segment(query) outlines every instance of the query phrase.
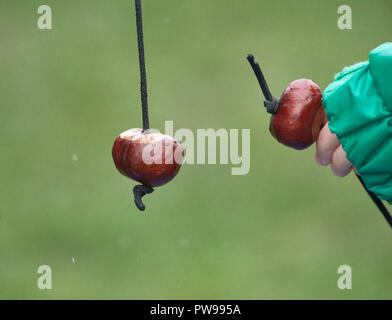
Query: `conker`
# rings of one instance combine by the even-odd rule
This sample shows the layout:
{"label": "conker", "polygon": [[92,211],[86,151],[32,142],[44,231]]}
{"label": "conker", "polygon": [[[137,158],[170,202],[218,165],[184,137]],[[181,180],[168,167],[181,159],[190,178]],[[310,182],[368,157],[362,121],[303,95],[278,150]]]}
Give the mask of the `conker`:
{"label": "conker", "polygon": [[247,58],[255,73],[265,98],[264,104],[268,112],[272,114],[270,122],[270,132],[279,142],[289,147],[299,150],[305,149],[313,144],[317,139],[322,127],[326,124],[327,120],[325,111],[322,105],[322,92],[318,85],[311,80],[307,79],[301,79],[293,81],[284,91],[280,99],[273,97],[269,89],[266,81],[259,65],[252,54],[247,56]]}
{"label": "conker", "polygon": [[305,149],[313,144],[317,139],[320,131],[326,122],[326,116],[324,108],[322,106],[322,92],[318,85],[311,80],[307,79],[300,79],[294,81],[287,86],[279,101],[279,107],[276,113],[271,117],[270,126],[270,132],[279,142],[289,147],[299,150]]}
{"label": "conker", "polygon": [[135,203],[139,210],[145,210],[145,206],[141,198],[150,193],[154,191],[153,187],[157,187],[167,183],[176,176],[181,166],[183,159],[183,149],[179,142],[172,137],[158,133],[154,133],[150,131],[148,108],[147,77],[146,72],[144,48],[143,28],[142,9],[141,0],[135,0],[136,19],[140,77],[140,87],[143,129],[136,128],[125,131],[116,138],[112,150],[112,154],[115,165],[119,172],[128,177],[142,183],[133,188],[134,199]]}
{"label": "conker", "polygon": [[115,165],[119,172],[125,176],[137,181],[148,187],[157,187],[165,184],[174,178],[180,170],[183,158],[183,148],[179,142],[170,136],[159,133],[151,133],[138,128],[134,128],[121,133],[115,140],[112,150],[112,154]]}

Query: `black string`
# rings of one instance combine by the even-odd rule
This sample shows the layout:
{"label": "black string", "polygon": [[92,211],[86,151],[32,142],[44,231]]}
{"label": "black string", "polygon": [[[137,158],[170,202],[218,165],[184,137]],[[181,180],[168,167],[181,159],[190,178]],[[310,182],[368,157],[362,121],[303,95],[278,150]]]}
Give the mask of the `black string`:
{"label": "black string", "polygon": [[134,201],[139,210],[143,211],[145,210],[145,206],[142,200],[142,197],[153,192],[154,190],[153,188],[143,185],[138,185],[133,188],[134,197]]}
{"label": "black string", "polygon": [[264,99],[264,104],[266,108],[268,113],[272,114],[276,114],[278,110],[280,101],[277,99],[272,95],[264,76],[260,67],[260,66],[253,55],[252,54],[248,54],[247,59],[249,62],[255,74],[263,93],[265,100]]}
{"label": "black string", "polygon": [[[135,0],[136,21],[139,58],[140,78],[140,85],[141,97],[142,109],[143,131],[147,131],[150,127],[149,123],[148,108],[147,80],[146,78],[145,55],[144,51],[143,30],[142,11],[141,0]],[[142,200],[142,197],[153,192],[155,190],[148,186],[142,185],[138,185],[133,188],[134,201],[139,210],[143,211],[145,210],[145,206]]]}
{"label": "black string", "polygon": [[357,175],[357,177],[368,194],[378,208],[380,212],[381,212],[391,228],[392,228],[392,217],[388,210],[380,199],[371,191],[367,188],[361,176]]}
{"label": "black string", "polygon": [[148,105],[147,84],[146,75],[145,58],[144,49],[143,32],[142,11],[141,0],[135,0],[136,17],[137,31],[138,47],[139,57],[140,75],[141,91],[142,113],[143,125],[143,130],[147,130],[151,127],[149,126]]}

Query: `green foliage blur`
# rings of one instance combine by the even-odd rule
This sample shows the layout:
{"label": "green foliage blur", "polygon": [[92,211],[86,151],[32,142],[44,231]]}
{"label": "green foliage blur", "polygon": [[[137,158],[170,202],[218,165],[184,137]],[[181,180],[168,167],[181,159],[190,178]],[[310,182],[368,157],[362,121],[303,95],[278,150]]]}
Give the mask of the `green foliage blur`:
{"label": "green foliage blur", "polygon": [[[141,126],[141,117],[136,32],[133,1],[125,0],[3,0],[0,4],[0,146],[0,299],[360,299],[392,299],[392,233],[353,175],[341,180],[314,162],[314,146],[303,152],[291,150],[277,143],[268,132],[269,117],[264,109],[260,90],[245,57],[247,53],[254,53],[262,66],[273,93],[278,96],[289,82],[301,77],[311,78],[324,89],[344,66],[367,59],[369,51],[390,39],[392,2],[388,0],[317,0],[197,0],[143,0],[151,126],[163,130],[165,120],[174,120],[174,129],[225,128],[251,128],[251,170],[247,176],[231,176],[231,165],[185,165],[175,179],[145,198],[147,209],[144,213],[137,211],[130,195],[135,183],[116,172],[110,150],[116,136],[127,129]],[[337,26],[337,10],[340,4],[349,4],[353,11],[353,30],[340,31]],[[341,291],[337,286],[337,268],[345,263],[353,269],[353,289]],[[53,12],[53,30],[38,30],[38,6],[50,5]],[[53,273],[53,290],[38,290],[39,265],[50,265]]]}

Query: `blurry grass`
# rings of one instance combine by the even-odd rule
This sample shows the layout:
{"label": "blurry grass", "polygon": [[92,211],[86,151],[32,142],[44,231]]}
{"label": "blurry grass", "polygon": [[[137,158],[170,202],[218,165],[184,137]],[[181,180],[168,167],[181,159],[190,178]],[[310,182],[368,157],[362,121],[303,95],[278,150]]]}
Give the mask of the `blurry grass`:
{"label": "blurry grass", "polygon": [[[130,190],[133,183],[116,172],[110,154],[112,143],[118,133],[141,124],[138,90],[138,67],[133,8],[128,1],[76,0],[52,3],[54,31],[39,31],[36,26],[38,2],[8,0],[0,3],[1,71],[0,143],[3,147],[0,169],[0,298],[120,298],[252,298],[391,298],[391,232],[353,176],[340,180],[314,163],[312,150],[297,152],[277,144],[268,133],[268,117],[262,107],[261,94],[245,59],[247,52],[254,53],[262,65],[274,94],[278,95],[289,82],[300,77],[313,78],[323,89],[344,65],[366,59],[368,51],[389,39],[391,2],[387,1],[344,1],[353,7],[353,31],[339,31],[336,26],[338,1],[283,0],[271,2],[256,0],[144,1],[146,47],[152,126],[163,130],[165,120],[173,120],[176,128],[251,128],[251,172],[245,176],[230,176],[230,166],[184,166],[175,180],[146,198],[147,213],[139,213],[132,204]],[[37,288],[37,267],[46,263],[53,268],[53,291],[42,291]],[[337,290],[337,267],[348,263],[353,269],[353,291]]]}

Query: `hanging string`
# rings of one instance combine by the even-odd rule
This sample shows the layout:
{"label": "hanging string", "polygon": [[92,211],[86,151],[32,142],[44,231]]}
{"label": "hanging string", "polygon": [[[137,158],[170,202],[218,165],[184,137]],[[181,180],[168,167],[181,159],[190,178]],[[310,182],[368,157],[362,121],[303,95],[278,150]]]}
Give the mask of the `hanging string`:
{"label": "hanging string", "polygon": [[368,194],[369,196],[382,214],[388,223],[391,228],[392,228],[392,217],[388,210],[380,199],[371,191],[367,188],[361,176],[357,174],[357,177]]}
{"label": "hanging string", "polygon": [[142,11],[141,0],[135,0],[136,18],[137,31],[138,47],[139,56],[140,78],[140,85],[141,97],[142,109],[143,131],[148,130],[150,127],[149,123],[148,108],[147,80],[146,79],[145,55],[144,51],[143,30]]}
{"label": "hanging string", "polygon": [[[144,51],[143,30],[142,11],[141,0],[135,0],[136,21],[139,58],[140,78],[140,86],[142,109],[143,131],[147,131],[150,127],[149,123],[148,108],[147,80],[146,78],[145,55]],[[153,192],[155,190],[148,186],[142,185],[138,185],[133,188],[134,201],[139,210],[143,211],[145,210],[145,206],[142,200],[142,197]]]}

